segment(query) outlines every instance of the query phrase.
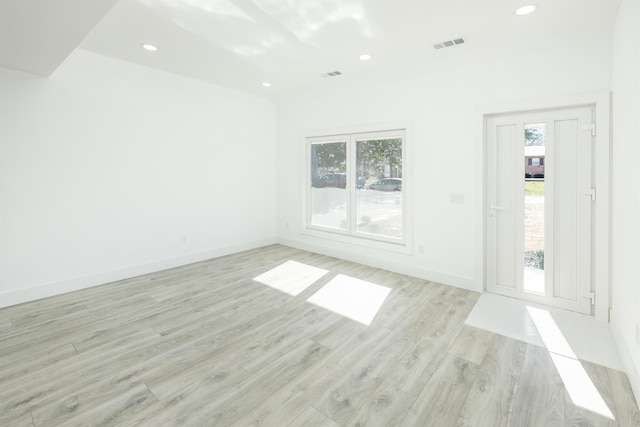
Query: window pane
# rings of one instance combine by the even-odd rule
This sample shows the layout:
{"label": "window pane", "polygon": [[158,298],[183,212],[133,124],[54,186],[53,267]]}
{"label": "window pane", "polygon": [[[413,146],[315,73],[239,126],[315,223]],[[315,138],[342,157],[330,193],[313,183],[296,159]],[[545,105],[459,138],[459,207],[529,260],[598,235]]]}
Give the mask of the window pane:
{"label": "window pane", "polygon": [[402,138],[382,139],[361,140],[357,141],[356,169],[356,229],[357,233],[363,233],[390,238],[403,239],[403,215],[402,170]]}
{"label": "window pane", "polygon": [[346,141],[339,142],[315,143],[311,145],[311,224],[340,230],[347,230],[347,210],[348,194],[346,190]]}
{"label": "window pane", "polygon": [[545,294],[544,260],[545,248],[545,218],[544,214],[545,206],[545,177],[544,159],[546,147],[545,134],[545,123],[525,124],[525,158],[530,161],[525,161],[524,234],[524,291],[540,294]]}

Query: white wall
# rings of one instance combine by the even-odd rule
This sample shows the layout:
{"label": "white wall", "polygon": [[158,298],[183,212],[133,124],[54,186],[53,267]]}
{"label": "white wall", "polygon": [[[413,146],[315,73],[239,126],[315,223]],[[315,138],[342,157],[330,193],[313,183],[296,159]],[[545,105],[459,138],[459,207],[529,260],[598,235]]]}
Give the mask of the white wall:
{"label": "white wall", "polygon": [[625,368],[634,388],[636,399],[640,402],[640,344],[638,343],[637,330],[640,324],[640,276],[637,263],[640,258],[640,188],[639,184],[640,148],[640,28],[640,0],[625,0],[620,9],[614,35],[613,65],[612,69],[613,93],[613,163],[612,218],[613,222],[612,237],[612,328],[625,363]]}
{"label": "white wall", "polygon": [[48,80],[0,68],[0,306],[7,305],[211,257],[275,241],[275,106],[266,100],[78,50]]}
{"label": "white wall", "polygon": [[[399,75],[387,75],[367,80],[328,80],[322,91],[304,93],[278,104],[278,236],[282,243],[317,251],[478,291],[482,289],[483,238],[482,207],[482,112],[493,109],[483,107],[517,101],[610,90],[610,35],[599,34],[581,45],[524,52],[519,56],[483,58],[452,55],[450,60],[407,71]],[[413,255],[391,253],[302,234],[302,188],[304,158],[300,155],[306,135],[315,131],[357,127],[388,122],[409,122],[413,136],[414,203]],[[450,194],[464,194],[464,204],[450,203]],[[424,245],[424,255],[417,252],[418,245]]]}

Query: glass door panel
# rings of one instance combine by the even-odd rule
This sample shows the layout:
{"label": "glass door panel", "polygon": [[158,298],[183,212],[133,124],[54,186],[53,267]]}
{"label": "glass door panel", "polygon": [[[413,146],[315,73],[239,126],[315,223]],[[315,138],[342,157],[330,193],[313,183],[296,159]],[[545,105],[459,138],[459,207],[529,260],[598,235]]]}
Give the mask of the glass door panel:
{"label": "glass door panel", "polygon": [[524,291],[544,295],[545,291],[545,268],[544,264],[545,256],[545,162],[546,134],[545,123],[532,123],[524,126],[524,215]]}

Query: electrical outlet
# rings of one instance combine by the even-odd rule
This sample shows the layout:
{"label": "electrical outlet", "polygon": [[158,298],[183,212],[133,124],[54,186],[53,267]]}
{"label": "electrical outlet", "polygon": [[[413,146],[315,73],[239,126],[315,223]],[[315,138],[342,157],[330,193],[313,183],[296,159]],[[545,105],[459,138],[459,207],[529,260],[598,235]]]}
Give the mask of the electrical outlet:
{"label": "electrical outlet", "polygon": [[418,246],[418,253],[420,254],[424,254],[424,245],[420,244]]}
{"label": "electrical outlet", "polygon": [[181,243],[184,244],[185,244],[187,239],[186,236],[187,235],[182,235],[181,238]]}
{"label": "electrical outlet", "polygon": [[638,324],[636,324],[635,335],[635,340],[637,345],[640,345],[640,325]]}
{"label": "electrical outlet", "polygon": [[288,230],[290,226],[288,221],[286,221],[285,224],[285,228]]}

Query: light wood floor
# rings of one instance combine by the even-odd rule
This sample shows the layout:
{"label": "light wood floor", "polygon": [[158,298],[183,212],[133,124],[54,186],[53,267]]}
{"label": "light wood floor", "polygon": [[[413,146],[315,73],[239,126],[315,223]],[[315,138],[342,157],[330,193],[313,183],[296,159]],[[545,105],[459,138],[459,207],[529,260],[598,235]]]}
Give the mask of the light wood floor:
{"label": "light wood floor", "polygon": [[[118,425],[179,426],[239,425],[294,426],[598,426],[603,425],[640,426],[640,416],[625,374],[591,363],[581,362],[615,418],[611,420],[574,405],[546,349],[463,325],[479,294],[281,246],[272,246],[0,310],[0,426]],[[368,327],[305,301],[338,273],[392,288],[384,304]],[[294,298],[251,279],[289,260],[330,270],[328,274]]]}

